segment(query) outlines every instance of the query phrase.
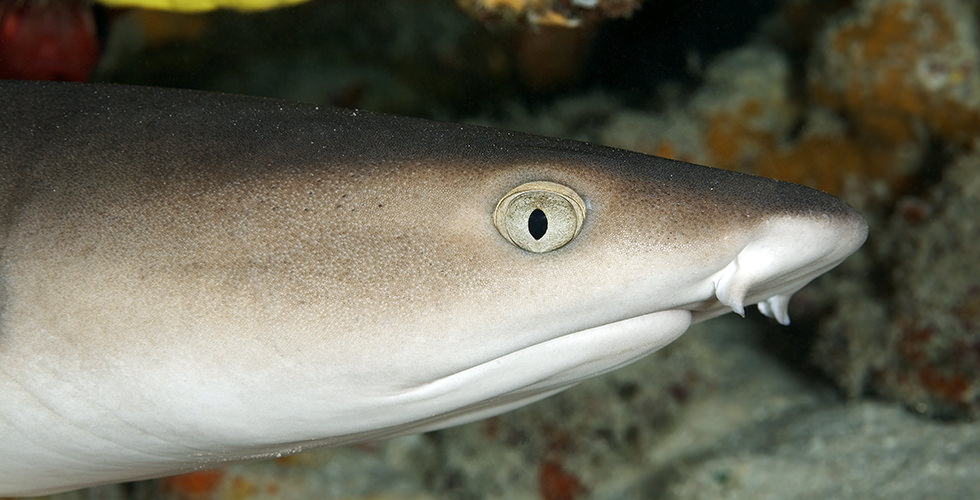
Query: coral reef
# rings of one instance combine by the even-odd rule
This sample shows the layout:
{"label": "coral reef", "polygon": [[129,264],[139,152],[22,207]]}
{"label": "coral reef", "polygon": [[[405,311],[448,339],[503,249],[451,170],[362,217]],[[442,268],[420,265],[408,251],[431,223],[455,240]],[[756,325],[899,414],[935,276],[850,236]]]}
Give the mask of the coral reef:
{"label": "coral reef", "polygon": [[952,144],[968,144],[980,131],[980,49],[977,45],[976,17],[965,3],[957,0],[864,0],[832,21],[819,36],[807,76],[808,90],[814,102],[840,112],[846,117],[854,138],[864,143],[878,161],[867,163],[866,171],[872,177],[886,182],[897,191],[903,191],[911,180],[918,160],[932,138]]}
{"label": "coral reef", "polygon": [[[687,468],[685,478],[669,487],[669,493],[661,497],[676,500],[731,499],[904,499],[913,500],[933,498],[966,499],[975,497],[975,485],[963,480],[975,467],[980,428],[963,424],[956,426],[918,421],[915,417],[897,408],[865,402],[851,407],[825,408],[758,430],[774,438],[753,444],[739,442],[728,450],[703,460],[696,460]],[[924,457],[932,457],[929,463],[919,462]]]}
{"label": "coral reef", "polygon": [[752,170],[752,166],[764,152],[771,150],[782,136],[786,135],[797,113],[788,95],[788,64],[784,56],[772,48],[761,46],[747,46],[722,55],[707,68],[703,84],[683,107],[675,104],[662,115],[634,112],[617,113],[600,136],[602,142],[618,147],[736,170]]}
{"label": "coral reef", "polygon": [[824,31],[816,49],[814,65],[808,76],[810,89],[816,101],[844,113],[854,124],[857,133],[886,145],[920,142],[927,131],[947,141],[969,143],[980,131],[980,51],[977,46],[976,20],[969,6],[957,0],[863,0]]}
{"label": "coral reef", "polygon": [[[971,247],[980,237],[980,160],[974,138],[980,135],[980,51],[977,38],[975,5],[955,0],[862,0],[835,16],[817,36],[806,77],[807,92],[815,105],[828,107],[843,117],[845,141],[822,148],[842,154],[837,168],[854,162],[866,180],[845,191],[870,215],[872,230],[866,250],[825,281],[822,290],[835,290],[836,303],[820,324],[812,359],[852,397],[870,394],[887,397],[925,414],[945,418],[980,418],[980,307],[980,266]],[[871,185],[886,186],[885,197],[866,186]],[[944,160],[950,156],[959,156],[954,163]],[[928,187],[938,177],[942,183]]]}
{"label": "coral reef", "polygon": [[[980,133],[980,60],[974,12],[957,0],[863,0],[849,9],[835,9],[835,16],[807,1],[790,2],[777,18],[783,31],[771,28],[792,45],[785,50],[808,50],[809,64],[801,65],[802,75],[795,75],[787,53],[768,45],[748,45],[723,55],[706,68],[703,84],[685,105],[671,105],[661,116],[633,111],[614,117],[602,141],[622,147],[806,184],[840,194],[846,182],[880,182],[896,194],[905,191],[913,179],[933,138],[947,144],[965,144]],[[821,27],[809,26],[808,35],[788,40],[789,23],[805,13],[831,19]],[[801,90],[795,89],[798,81],[805,82]]]}
{"label": "coral reef", "polygon": [[908,196],[899,200],[897,209],[879,227],[867,250],[870,254],[863,263],[856,262],[847,269],[856,270],[855,266],[870,268],[875,261],[883,266],[881,282],[858,272],[837,274],[833,279],[840,281],[840,308],[821,325],[814,358],[853,397],[869,392],[898,400],[919,412],[940,417],[980,417],[980,264],[975,247],[980,237],[980,144],[975,143],[973,152],[963,155],[946,168],[941,182],[922,197]]}
{"label": "coral reef", "polygon": [[502,22],[525,22],[533,25],[548,26],[578,27],[585,18],[592,19],[627,17],[640,7],[643,0],[456,0],[456,4],[479,20]]}
{"label": "coral reef", "polygon": [[[818,107],[808,109],[793,95],[791,65],[783,53],[770,46],[749,45],[722,55],[706,69],[703,84],[688,101],[680,105],[673,103],[662,115],[627,111],[614,115],[599,137],[600,142],[632,150],[761,175],[812,186],[834,193],[840,193],[849,178],[869,178],[896,168],[896,164],[912,164],[917,157],[917,150],[900,147],[886,148],[848,136],[843,122],[825,109]],[[898,161],[901,154],[909,160]]]}
{"label": "coral reef", "polygon": [[112,7],[131,7],[178,12],[203,12],[218,9],[233,9],[243,11],[257,11],[292,6],[309,0],[96,0],[102,4]]}

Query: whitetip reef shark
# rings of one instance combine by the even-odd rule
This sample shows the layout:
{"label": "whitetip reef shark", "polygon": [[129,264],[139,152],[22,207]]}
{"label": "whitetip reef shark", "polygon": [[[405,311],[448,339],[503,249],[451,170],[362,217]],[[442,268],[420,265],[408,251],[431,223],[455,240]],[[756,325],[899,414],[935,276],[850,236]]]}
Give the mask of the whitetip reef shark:
{"label": "whitetip reef shark", "polygon": [[866,238],[867,223],[852,208],[828,194],[793,184],[578,142],[485,128],[203,92],[106,85],[0,82],[0,452],[0,496],[40,495],[100,484],[162,476],[327,446],[386,438],[474,421],[519,407],[641,358],[673,341],[693,323],[756,303],[762,312],[786,324],[789,296],[856,250]]}

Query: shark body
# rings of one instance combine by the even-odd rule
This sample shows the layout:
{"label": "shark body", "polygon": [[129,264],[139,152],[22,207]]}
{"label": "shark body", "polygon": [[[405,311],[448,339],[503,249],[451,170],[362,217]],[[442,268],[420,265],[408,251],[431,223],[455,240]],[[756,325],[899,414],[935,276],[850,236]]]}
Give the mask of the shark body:
{"label": "shark body", "polygon": [[[753,303],[785,324],[788,296],[859,248],[867,234],[865,221],[835,197],[802,186],[577,142],[491,129],[201,92],[113,86],[0,82],[0,285],[0,496],[37,495],[111,482],[160,476],[246,460],[445,427],[508,411],[643,357],[674,340],[691,324]],[[536,200],[504,213],[502,200],[517,187],[532,185],[579,223],[565,243],[529,252],[497,222],[499,218],[519,217],[509,228],[529,228],[531,239],[545,241],[566,219],[546,213],[544,229],[533,221]]]}

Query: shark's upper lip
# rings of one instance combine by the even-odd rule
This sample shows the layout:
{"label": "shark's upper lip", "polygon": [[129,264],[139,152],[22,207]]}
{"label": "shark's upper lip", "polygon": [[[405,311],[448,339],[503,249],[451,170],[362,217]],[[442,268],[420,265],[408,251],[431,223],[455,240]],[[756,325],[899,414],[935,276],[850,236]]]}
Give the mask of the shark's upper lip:
{"label": "shark's upper lip", "polygon": [[759,229],[759,233],[742,249],[728,265],[713,276],[712,281],[719,305],[698,310],[695,314],[695,322],[718,315],[728,308],[743,316],[745,304],[757,303],[760,311],[784,324],[789,324],[788,304],[791,295],[818,276],[835,267],[862,245],[867,236],[867,225],[857,213],[849,212],[845,221],[828,216],[802,217],[790,216],[773,218]]}

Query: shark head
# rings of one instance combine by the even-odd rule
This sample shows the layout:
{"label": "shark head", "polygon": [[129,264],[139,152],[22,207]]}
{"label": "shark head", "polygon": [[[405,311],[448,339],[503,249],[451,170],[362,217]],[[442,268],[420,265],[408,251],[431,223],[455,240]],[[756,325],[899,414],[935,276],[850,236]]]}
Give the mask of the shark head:
{"label": "shark head", "polygon": [[786,324],[788,297],[855,251],[868,234],[864,220],[841,200],[802,186],[576,142],[484,128],[305,106],[244,97],[138,88],[3,82],[0,89],[19,103],[2,116],[3,224],[0,266],[0,385],[6,401],[0,413],[0,495],[40,494],[100,483],[164,475],[222,463],[445,427],[508,411],[643,357],[676,339],[690,324],[755,303],[765,313]]}
{"label": "shark head", "polygon": [[[788,325],[790,295],[843,260],[863,244],[868,230],[864,219],[843,202],[824,193],[797,185],[590,145],[487,131],[491,151],[479,151],[470,141],[456,147],[472,156],[453,159],[451,170],[470,173],[446,183],[440,169],[433,170],[425,193],[405,198],[432,209],[432,219],[419,227],[408,221],[398,234],[424,231],[411,240],[436,243],[442,250],[411,249],[412,261],[397,264],[402,269],[436,268],[432,283],[414,282],[425,289],[417,296],[440,296],[436,307],[420,317],[419,350],[405,357],[405,380],[413,381],[392,391],[391,405],[403,409],[418,406],[423,419],[410,425],[412,430],[437,428],[493,415],[560,391],[580,381],[637,360],[676,339],[691,324],[731,311],[744,315],[745,305],[756,304],[762,313]],[[502,222],[514,192],[532,199],[511,212],[515,223]],[[424,377],[414,364],[420,358],[432,359],[435,352],[445,356],[444,362],[429,362]],[[430,334],[449,322],[455,326],[434,340]],[[547,229],[532,235],[543,214]],[[528,248],[523,242],[545,242],[544,247]],[[433,407],[452,408],[450,412],[433,414]],[[551,232],[561,235],[555,242],[546,241]]]}

